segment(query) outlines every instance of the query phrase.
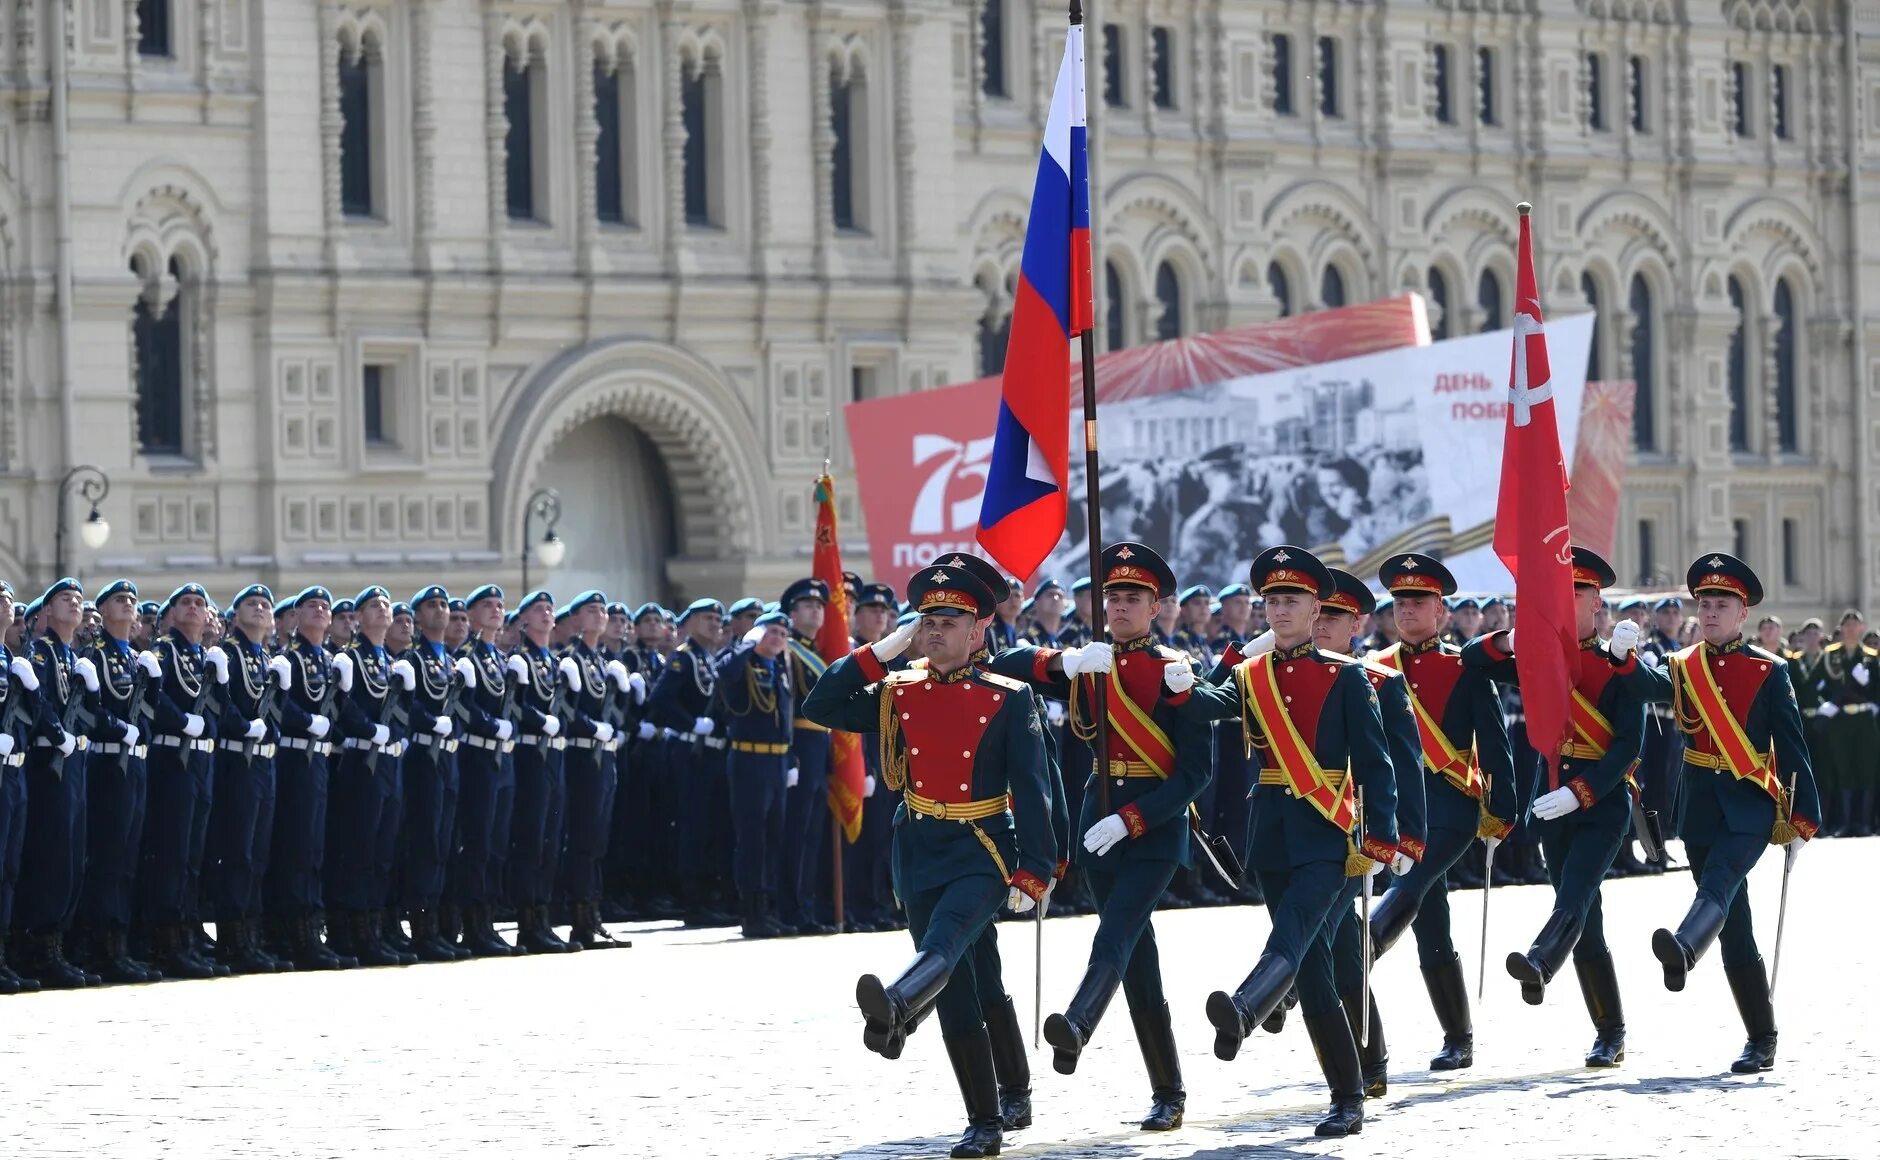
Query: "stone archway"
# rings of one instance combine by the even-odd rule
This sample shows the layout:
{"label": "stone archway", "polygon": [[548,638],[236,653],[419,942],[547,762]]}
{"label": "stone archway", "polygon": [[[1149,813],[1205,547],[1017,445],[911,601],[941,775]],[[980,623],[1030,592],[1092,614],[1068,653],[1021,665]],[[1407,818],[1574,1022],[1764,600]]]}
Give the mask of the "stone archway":
{"label": "stone archway", "polygon": [[614,415],[602,415],[568,431],[550,448],[539,470],[536,486],[553,487],[565,498],[558,533],[566,545],[566,558],[544,581],[561,601],[592,587],[634,607],[649,600],[670,604],[674,594],[664,565],[678,552],[673,480],[658,446],[638,427]]}

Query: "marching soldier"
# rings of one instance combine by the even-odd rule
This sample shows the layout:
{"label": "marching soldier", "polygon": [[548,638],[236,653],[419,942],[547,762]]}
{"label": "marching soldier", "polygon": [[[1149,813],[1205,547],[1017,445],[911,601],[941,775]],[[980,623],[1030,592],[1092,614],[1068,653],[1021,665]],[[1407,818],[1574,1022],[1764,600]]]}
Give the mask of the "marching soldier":
{"label": "marching soldier", "polygon": [[1755,940],[1745,879],[1768,845],[1782,846],[1791,861],[1817,832],[1820,807],[1801,722],[1784,663],[1741,639],[1748,611],[1762,599],[1762,583],[1747,564],[1733,556],[1718,552],[1696,560],[1687,571],[1687,585],[1698,606],[1702,640],[1669,656],[1669,672],[1640,665],[1634,678],[1673,705],[1688,740],[1684,757],[1686,798],[1683,835],[1698,895],[1676,931],[1658,928],[1651,941],[1669,991],[1682,991],[1688,973],[1721,934],[1723,967],[1749,1038],[1732,1071],[1743,1074],[1771,1070],[1776,1058],[1777,1030],[1763,962]]}
{"label": "marching soldier", "polygon": [[788,659],[789,618],[780,613],[761,614],[741,640],[746,647],[737,648],[718,670],[711,715],[724,722],[729,743],[728,770],[732,805],[734,874],[741,905],[741,934],[748,939],[776,938],[788,933],[771,917],[772,897],[777,884],[774,847],[780,837],[795,705]]}
{"label": "marching soldier", "polygon": [[293,968],[266,951],[253,920],[259,915],[260,887],[270,854],[276,801],[275,742],[278,737],[270,722],[273,701],[278,691],[276,669],[288,665],[284,657],[276,667],[263,643],[273,623],[272,592],[264,585],[250,585],[237,594],[229,609],[230,624],[221,649],[229,678],[217,727],[220,739],[214,759],[215,785],[210,824],[210,884],[217,930],[217,961],[238,973],[270,973]]}
{"label": "marching soldier", "polygon": [[321,940],[326,921],[322,875],[324,869],[331,761],[334,750],[336,702],[341,690],[325,646],[331,619],[332,596],[326,587],[312,586],[294,596],[295,632],[281,655],[286,661],[286,683],[280,686],[279,746],[276,759],[276,810],[274,839],[263,881],[267,912],[276,922],[275,944],[284,947],[296,970],[332,970],[359,966],[358,959],[338,955]]}
{"label": "marching soldier", "polygon": [[519,683],[516,705],[520,731],[514,756],[516,789],[508,861],[508,885],[518,921],[518,947],[529,953],[564,953],[581,949],[562,940],[551,927],[548,913],[562,838],[565,795],[563,721],[566,698],[558,660],[548,647],[554,621],[553,599],[545,590],[536,590],[523,597],[515,619],[523,634],[522,646],[511,656],[508,669]]}
{"label": "marching soldier", "polygon": [[[889,866],[893,818],[897,803],[893,795],[882,790],[879,746],[862,745],[865,772],[862,827],[857,841],[846,847],[845,899],[849,929],[863,932],[896,929],[896,908],[892,894]],[[856,608],[854,634],[857,646],[871,644],[886,637],[895,627],[897,604],[893,587],[882,583],[865,584]]]}
{"label": "marching soldier", "polygon": [[1379,571],[1379,581],[1392,598],[1398,643],[1377,652],[1377,661],[1406,674],[1418,724],[1428,831],[1427,846],[1416,865],[1390,883],[1372,916],[1374,955],[1381,958],[1409,928],[1415,931],[1421,970],[1444,1037],[1444,1049],[1430,1062],[1432,1071],[1472,1067],[1472,1025],[1461,961],[1452,938],[1447,876],[1473,848],[1476,838],[1505,838],[1518,810],[1513,760],[1497,690],[1486,675],[1465,671],[1458,649],[1443,643],[1439,634],[1446,612],[1443,597],[1455,591],[1455,579],[1441,561],[1418,552],[1388,559]]}
{"label": "marching soldier", "polygon": [[559,665],[570,686],[569,710],[563,727],[568,747],[564,752],[567,805],[566,846],[562,868],[562,893],[571,913],[570,943],[592,949],[620,946],[604,928],[600,917],[601,869],[607,852],[608,828],[618,783],[613,748],[618,726],[607,718],[618,691],[598,644],[607,622],[606,599],[598,590],[587,590],[576,597],[566,606],[575,636],[565,648]]}
{"label": "marching soldier", "polygon": [[501,898],[515,794],[515,702],[520,683],[494,639],[501,631],[505,613],[503,589],[490,583],[471,591],[464,600],[472,631],[461,656],[471,662],[475,676],[461,702],[465,717],[465,730],[459,752],[460,787],[457,848],[451,878],[462,915],[462,946],[478,957],[504,957],[519,953],[494,932],[491,912]]}
{"label": "marching soldier", "polygon": [[[814,721],[799,717],[792,729],[792,763],[777,854],[778,922],[803,934],[835,934],[835,928],[817,920],[818,871],[827,847],[827,787],[832,761],[832,738],[828,730]],[[781,609],[791,622],[789,649],[791,684],[800,705],[805,704],[827,664],[817,651],[816,638],[826,614],[830,591],[822,579],[808,578],[794,582],[782,593]]]}
{"label": "marching soldier", "polygon": [[[714,782],[724,779],[723,759],[727,744],[710,712],[717,677],[713,659],[723,618],[723,606],[714,599],[694,600],[679,620],[688,637],[665,664],[648,697],[647,711],[651,722],[676,734],[664,747],[665,775],[655,787],[655,824],[660,827],[658,850],[674,849],[675,857],[661,855],[660,865],[678,868],[680,898],[687,925],[726,925],[731,919],[711,909],[703,889],[704,879],[718,862],[715,848],[725,828],[713,823]],[[793,882],[782,877],[780,868],[777,888],[780,894],[793,890]],[[677,816],[676,832],[665,820]],[[794,928],[794,924],[780,920],[780,925]]]}
{"label": "marching soldier", "polygon": [[448,962],[471,956],[471,950],[457,947],[443,933],[440,912],[448,866],[454,846],[459,789],[458,748],[459,702],[474,671],[469,661],[452,657],[445,638],[449,630],[451,600],[445,587],[433,584],[416,593],[411,600],[416,632],[402,658],[417,675],[409,707],[411,747],[402,760],[403,813],[398,851],[401,904],[411,929],[412,952],[422,962]]}
{"label": "marching soldier", "polygon": [[[1638,666],[1639,625],[1628,619],[1618,622],[1607,645],[1595,633],[1601,589],[1615,583],[1614,569],[1590,549],[1572,547],[1579,661],[1568,707],[1571,735],[1562,745],[1557,768],[1541,768],[1532,806],[1555,894],[1553,911],[1527,954],[1509,953],[1505,968],[1520,983],[1524,1002],[1538,1006],[1547,985],[1572,953],[1582,994],[1596,1030],[1596,1040],[1585,1061],[1588,1067],[1613,1067],[1623,1061],[1625,1026],[1616,973],[1603,931],[1601,883],[1631,831],[1636,789],[1633,779],[1643,749],[1646,720],[1643,695],[1624,677]],[[1498,632],[1470,643],[1463,651],[1463,665],[1505,684],[1519,684],[1511,632]]]}
{"label": "marching soldier", "polygon": [[949,981],[968,948],[1009,899],[1017,910],[1029,909],[1043,896],[1055,864],[1041,725],[1025,686],[972,666],[971,658],[984,642],[977,623],[992,616],[995,601],[983,582],[964,569],[933,567],[916,574],[908,599],[923,614],[918,626],[929,667],[891,673],[884,667],[904,650],[917,628],[911,625],[830,665],[804,704],[805,716],[828,728],[880,734],[887,787],[904,795],[894,837],[895,879],[919,954],[892,984],[866,974],[857,983],[857,1001],[865,1017],[864,1045],[888,1058],[898,1058],[908,1034],[930,1006],[935,1008],[970,1121],[953,1157],[997,1156],[1002,1142],[1002,1115],[990,1043],[972,978]]}
{"label": "marching soldier", "polygon": [[130,580],[120,579],[100,590],[95,601],[101,616],[100,641],[85,653],[98,674],[103,717],[124,723],[123,737],[91,744],[88,757],[87,862],[77,925],[91,944],[83,948],[87,967],[108,982],[129,983],[159,981],[162,973],[132,958],[128,943],[138,856],[144,824],[147,788],[145,748],[151,713],[149,690],[152,678],[128,640],[137,623],[137,588]]}
{"label": "marching soldier", "polygon": [[[1344,1136],[1362,1130],[1364,1083],[1359,1054],[1327,959],[1306,973],[1306,955],[1335,918],[1341,900],[1348,902],[1347,879],[1408,863],[1409,855],[1398,852],[1391,759],[1376,694],[1358,663],[1318,652],[1311,633],[1322,600],[1335,594],[1335,582],[1325,565],[1305,550],[1283,545],[1262,552],[1252,564],[1250,580],[1265,599],[1275,650],[1235,664],[1233,685],[1190,700],[1191,711],[1209,718],[1240,715],[1247,744],[1260,747],[1263,759],[1251,826],[1251,864],[1261,876],[1273,929],[1256,966],[1233,994],[1216,990],[1207,1001],[1207,1014],[1216,1031],[1215,1056],[1233,1060],[1248,1034],[1276,1011],[1296,982],[1308,1030],[1332,1095],[1331,1113],[1316,1129],[1320,1136]],[[1227,693],[1224,710],[1214,693]]]}

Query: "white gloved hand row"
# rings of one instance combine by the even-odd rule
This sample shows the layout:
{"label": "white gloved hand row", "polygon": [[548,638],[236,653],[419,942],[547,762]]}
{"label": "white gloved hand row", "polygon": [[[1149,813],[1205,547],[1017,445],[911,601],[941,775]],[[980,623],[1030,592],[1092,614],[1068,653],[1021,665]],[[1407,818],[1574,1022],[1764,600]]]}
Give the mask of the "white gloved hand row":
{"label": "white gloved hand row", "polygon": [[454,723],[450,717],[441,715],[434,718],[430,727],[432,733],[439,737],[446,738],[450,736],[454,728]]}
{"label": "white gloved hand row", "polygon": [[1391,863],[1372,859],[1366,873],[1367,877],[1374,877],[1390,868]]}
{"label": "white gloved hand row", "polygon": [[695,735],[703,737],[711,736],[715,728],[715,721],[708,717],[697,717],[692,730]]}
{"label": "white gloved hand row", "polygon": [[343,692],[350,692],[353,686],[355,669],[353,658],[349,653],[341,652],[334,656],[332,663],[337,676],[339,689]]}
{"label": "white gloved hand row", "polygon": [[154,651],[144,650],[136,655],[136,663],[151,679],[161,679],[162,673],[160,659]]}
{"label": "white gloved hand row", "polygon": [[637,734],[640,740],[645,741],[649,741],[653,739],[657,736],[657,728],[651,721],[642,721],[638,727]]}
{"label": "white gloved hand row", "polygon": [[372,744],[380,746],[389,745],[391,738],[390,729],[385,725],[375,723],[371,737]]}
{"label": "white gloved hand row", "polygon": [[786,788],[795,788],[799,784],[800,776],[800,770],[796,765],[792,765],[788,769],[786,774],[785,783]]}
{"label": "white gloved hand row", "polygon": [[1112,814],[1102,819],[1087,830],[1083,838],[1083,843],[1086,850],[1100,857],[1128,836],[1128,826],[1120,815]]}
{"label": "white gloved hand row", "polygon": [[204,651],[204,658],[209,668],[215,672],[218,683],[227,683],[228,677],[228,658],[226,652],[219,646],[212,646]]}
{"label": "white gloved hand row", "polygon": [[624,664],[618,660],[609,660],[604,668],[607,676],[619,691],[624,692],[628,691],[631,686],[630,676]]}
{"label": "white gloved hand row", "polygon": [[613,726],[609,722],[601,721],[594,725],[595,739],[604,744],[612,741],[616,732]]}
{"label": "white gloved hand row", "polygon": [[1832,702],[1824,702],[1818,708],[1817,713],[1819,717],[1830,718],[1837,716],[1840,711],[1839,706]]}
{"label": "white gloved hand row", "polygon": [[542,733],[551,739],[557,736],[562,732],[562,724],[557,716],[544,714]]}
{"label": "white gloved hand row", "polygon": [[877,778],[873,775],[865,775],[863,799],[871,798],[876,791],[877,785]]}
{"label": "white gloved hand row", "polygon": [[277,654],[268,661],[268,668],[274,678],[278,688],[283,691],[289,690],[291,685],[292,669],[292,662],[283,654]]}
{"label": "white gloved hand row", "polygon": [[636,705],[644,705],[647,695],[647,684],[643,675],[637,672],[629,673],[628,683],[633,692]]}
{"label": "white gloved hand row", "polygon": [[183,732],[189,738],[201,738],[207,724],[201,716],[190,712],[185,717]]}
{"label": "white gloved hand row", "polygon": [[259,740],[265,736],[266,728],[265,720],[260,719],[253,719],[248,722],[245,732],[245,740]]}
{"label": "white gloved hand row", "polygon": [[457,657],[453,663],[453,670],[464,682],[466,688],[474,690],[478,687],[477,671],[474,663],[467,657]]}
{"label": "white gloved hand row", "polygon": [[99,679],[95,663],[89,657],[80,657],[72,663],[71,669],[80,679],[88,691],[95,693],[99,691]]}
{"label": "white gloved hand row", "polygon": [[57,746],[58,750],[62,756],[68,756],[74,752],[77,739],[71,734],[61,729],[60,734],[60,739]]}
{"label": "white gloved hand row", "polygon": [[14,678],[19,681],[27,691],[38,691],[40,684],[35,669],[26,659],[17,657],[10,662],[9,671]]}
{"label": "white gloved hand row", "polygon": [[1023,914],[1034,910],[1037,902],[1027,893],[1016,887],[1010,887],[1008,894],[1008,909],[1015,914]]}
{"label": "white gloved hand row", "polygon": [[1393,876],[1401,877],[1409,872],[1416,864],[1415,860],[1407,852],[1400,850],[1393,857],[1390,864],[1390,870]]}
{"label": "white gloved hand row", "polygon": [[740,639],[742,646],[751,647],[760,642],[767,634],[768,626],[752,626]]}
{"label": "white gloved hand row", "polygon": [[521,684],[525,685],[529,684],[529,671],[530,667],[526,659],[519,655],[511,655],[505,665],[507,672],[517,679]]}
{"label": "white gloved hand row", "polygon": [[1565,816],[1578,809],[1580,805],[1578,797],[1570,787],[1563,786],[1539,797],[1533,803],[1533,815],[1543,820],[1553,820]]}
{"label": "white gloved hand row", "polygon": [[0,757],[10,756],[14,751],[16,743],[12,735],[4,733],[0,733]]}
{"label": "white gloved hand row", "polygon": [[507,720],[498,720],[496,724],[497,740],[502,743],[508,741],[514,736],[514,724]]}
{"label": "white gloved hand row", "polygon": [[1066,677],[1073,678],[1086,674],[1111,672],[1114,664],[1113,648],[1108,642],[1096,641],[1084,646],[1075,646],[1064,650],[1060,657]]}
{"label": "white gloved hand row", "polygon": [[134,724],[127,724],[124,736],[121,743],[127,748],[133,748],[137,746],[142,736],[140,729]]}
{"label": "white gloved hand row", "polygon": [[1196,679],[1192,664],[1185,658],[1167,662],[1163,670],[1163,681],[1166,688],[1172,693],[1178,695],[1185,693],[1194,686]]}
{"label": "white gloved hand row", "polygon": [[876,659],[884,664],[895,659],[905,652],[912,640],[918,624],[917,620],[900,626],[881,640],[869,646]]}
{"label": "white gloved hand row", "polygon": [[1064,703],[1054,700],[1046,700],[1045,705],[1047,719],[1052,726],[1063,726],[1067,719],[1067,708]]}
{"label": "white gloved hand row", "polygon": [[1636,649],[1640,636],[1639,625],[1629,620],[1621,620],[1613,629],[1610,639],[1609,648],[1614,658],[1623,661]]}
{"label": "white gloved hand row", "polygon": [[1870,683],[1871,677],[1869,669],[1864,663],[1853,667],[1851,674],[1856,683],[1864,688]]}
{"label": "white gloved hand row", "polygon": [[323,715],[316,714],[311,716],[309,723],[308,730],[311,737],[316,740],[325,738],[331,729],[331,720]]}
{"label": "white gloved hand row", "polygon": [[573,657],[563,657],[559,662],[557,668],[561,676],[571,690],[578,690],[581,686],[582,676],[580,666]]}
{"label": "white gloved hand row", "polygon": [[390,670],[407,692],[413,691],[416,686],[417,675],[415,668],[408,659],[400,658],[392,663]]}

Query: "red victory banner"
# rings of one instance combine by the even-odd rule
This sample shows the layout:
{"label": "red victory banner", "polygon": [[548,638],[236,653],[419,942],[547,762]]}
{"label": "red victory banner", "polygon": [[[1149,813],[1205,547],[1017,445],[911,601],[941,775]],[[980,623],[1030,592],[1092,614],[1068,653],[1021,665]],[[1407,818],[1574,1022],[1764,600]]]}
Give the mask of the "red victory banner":
{"label": "red victory banner", "polygon": [[[825,662],[833,662],[851,652],[849,596],[843,578],[844,570],[838,536],[834,484],[826,473],[816,480],[815,497],[817,512],[812,574],[827,585],[831,600],[816,639],[816,651]],[[860,738],[852,733],[836,732],[832,733],[832,770],[827,789],[829,808],[849,843],[857,840],[861,829],[865,770]]]}

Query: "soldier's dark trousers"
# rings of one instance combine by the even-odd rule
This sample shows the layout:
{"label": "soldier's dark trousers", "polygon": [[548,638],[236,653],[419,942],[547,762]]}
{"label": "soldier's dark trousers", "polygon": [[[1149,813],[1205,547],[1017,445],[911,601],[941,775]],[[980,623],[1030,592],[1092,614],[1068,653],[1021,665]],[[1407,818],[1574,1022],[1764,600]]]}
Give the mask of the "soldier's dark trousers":
{"label": "soldier's dark trousers", "polygon": [[774,851],[781,832],[788,755],[740,752],[733,750],[728,760],[734,834],[734,880],[740,895],[772,891],[776,888]]}
{"label": "soldier's dark trousers", "polygon": [[1006,883],[988,869],[987,873],[966,875],[937,888],[914,892],[905,899],[910,933],[918,950],[940,955],[955,974],[935,1003],[942,1032],[948,1037],[976,1031],[983,1023],[983,1015],[969,961],[963,974],[962,965],[970,948],[994,919],[1007,896]]}
{"label": "soldier's dark trousers", "polygon": [[507,858],[515,792],[515,776],[511,757],[499,751],[466,745],[458,750],[459,785],[457,831],[461,843],[455,853],[451,879],[454,896],[463,905],[490,905],[502,898],[502,871]]}
{"label": "soldier's dark trousers", "polygon": [[[1641,801],[1644,809],[1658,813],[1661,828],[1667,838],[1675,836],[1684,742],[1668,707],[1650,706],[1645,723],[1644,741],[1639,768]],[[1656,717],[1658,711],[1667,714],[1664,718]]]}
{"label": "soldier's dark trousers", "polygon": [[[341,912],[361,912],[375,910],[384,905],[383,882],[375,892],[372,869],[374,847],[386,807],[385,782],[369,768],[369,750],[347,750],[340,758],[330,777],[323,890],[328,908]],[[380,760],[389,764],[396,760],[386,753]]]}
{"label": "soldier's dark trousers", "polygon": [[777,850],[777,917],[786,924],[799,925],[814,917],[818,871],[825,856],[826,829],[817,823],[827,821],[827,786],[831,753],[831,735],[799,728],[792,742],[792,757],[798,766],[798,783],[785,792],[783,827]]}
{"label": "soldier's dark trousers", "polygon": [[212,813],[209,860],[212,864],[210,900],[217,923],[250,918],[258,880],[265,875],[268,846],[259,843],[264,811],[271,824],[275,794],[275,772],[272,759],[222,749],[215,754],[215,789]]}
{"label": "soldier's dark trousers", "polygon": [[563,756],[567,799],[565,848],[561,865],[561,897],[568,901],[598,900],[600,888],[600,869],[606,853],[610,816],[608,810],[615,794],[615,773],[612,755],[599,745],[587,747],[572,741]]}
{"label": "soldier's dark trousers", "polygon": [[1600,891],[1605,874],[1631,831],[1631,799],[1629,790],[1609,794],[1590,810],[1579,810],[1553,821],[1537,821],[1549,878],[1555,890],[1554,909],[1580,918],[1584,924],[1573,954],[1577,961],[1606,952]]}
{"label": "soldier's dark trousers", "polygon": [[1003,965],[997,937],[998,924],[995,911],[995,921],[989,922],[980,936],[970,946],[956,973],[956,977],[964,980],[969,979],[981,1012],[1003,1003],[1007,997],[1003,974]]}
{"label": "soldier's dark trousers", "polygon": [[[1356,994],[1363,981],[1363,947],[1362,920],[1359,910],[1350,903],[1360,895],[1361,883],[1356,879],[1349,879],[1345,898],[1334,908],[1323,939],[1330,956],[1331,977],[1337,995]],[[1319,969],[1311,960],[1311,954],[1321,953],[1317,947],[1309,954],[1308,965],[1316,975]],[[1376,889],[1381,883],[1374,877],[1373,913],[1377,902]],[[1306,1004],[1304,985],[1301,989],[1301,1005]],[[1324,1001],[1321,995],[1312,1000],[1315,1006]],[[1302,968],[1302,979],[1307,971]]]}
{"label": "soldier's dark trousers", "polygon": [[1252,806],[1249,790],[1256,784],[1260,763],[1257,757],[1249,758],[1245,753],[1240,727],[1235,721],[1215,726],[1215,772],[1213,784],[1217,787],[1214,812],[1208,828],[1210,833],[1220,835],[1243,835],[1248,833]]}
{"label": "soldier's dark trousers", "polygon": [[459,754],[447,751],[445,743],[415,744],[406,752],[401,766],[404,792],[400,835],[396,852],[400,860],[401,906],[407,910],[436,910],[443,893],[447,866],[455,839],[455,817],[459,801]]}
{"label": "soldier's dark trousers", "polygon": [[535,745],[523,745],[515,751],[516,790],[508,859],[508,893],[515,907],[546,905],[550,902],[562,837],[562,821],[565,790],[562,765],[562,750],[551,748],[545,752]]}
{"label": "soldier's dark trousers", "polygon": [[275,811],[272,843],[263,874],[264,911],[281,917],[299,917],[325,908],[321,877],[325,862],[325,838],[328,804],[328,757],[303,750],[279,749],[275,763]]}
{"label": "soldier's dark trousers", "polygon": [[86,863],[87,801],[86,754],[77,750],[62,759],[55,749],[37,747],[29,751],[25,766],[30,804],[14,918],[14,930],[45,934],[67,929],[80,897]]}
{"label": "soldier's dark trousers", "polygon": [[28,817],[28,789],[23,765],[0,766],[0,932],[11,929],[13,920]]}
{"label": "soldier's dark trousers", "polygon": [[1330,951],[1332,928],[1355,895],[1356,879],[1346,879],[1342,859],[1338,861],[1316,861],[1284,870],[1259,869],[1258,875],[1273,927],[1263,953],[1280,955],[1297,966],[1296,982],[1302,1008],[1307,1015],[1321,1014],[1339,1007]]}
{"label": "soldier's dark trousers", "polygon": [[197,751],[190,754],[188,766],[189,776],[194,788],[190,803],[187,856],[184,872],[183,899],[184,919],[198,922],[202,916],[201,880],[207,854],[208,839],[214,799],[214,756],[212,752]]}
{"label": "soldier's dark trousers", "polygon": [[370,877],[373,896],[370,908],[397,909],[403,898],[403,864],[398,852],[405,811],[404,762],[418,745],[409,743],[405,753],[398,756],[387,754],[381,758],[375,777],[376,788],[382,803],[375,839],[371,844],[367,872]]}
{"label": "soldier's dark trousers", "polygon": [[895,908],[889,889],[889,861],[892,839],[893,818],[899,800],[879,779],[874,797],[864,798],[862,805],[862,828],[856,842],[845,846],[845,904],[851,917],[877,922],[889,919]]}
{"label": "soldier's dark trousers", "polygon": [[[1435,826],[1428,833],[1424,857],[1403,876],[1390,879],[1386,888],[1390,892],[1404,891],[1418,904],[1417,916],[1412,925],[1421,966],[1433,966],[1449,962],[1455,953],[1450,927],[1447,870],[1470,851],[1475,840],[1475,831]],[[1434,778],[1426,782],[1434,794]],[[1385,888],[1385,881],[1377,880],[1373,885]]]}
{"label": "soldier's dark trousers", "polygon": [[1775,819],[1774,800],[1760,797],[1749,832],[1732,832],[1723,811],[1720,794],[1748,792],[1745,787],[1735,784],[1730,774],[1688,769],[1685,774],[1687,801],[1685,845],[1698,895],[1714,902],[1726,915],[1717,945],[1725,967],[1748,966],[1758,958],[1745,879],[1769,847],[1769,834]]}
{"label": "soldier's dark trousers", "polygon": [[195,815],[198,787],[190,759],[198,754],[186,748],[153,744],[147,759],[148,782],[147,803],[137,882],[138,910],[142,922],[154,927],[182,922],[186,916],[185,899],[192,819]]}
{"label": "soldier's dark trousers", "polygon": [[133,915],[133,895],[145,816],[147,779],[144,759],[130,754],[94,755],[88,765],[87,845],[88,855],[78,921],[97,928],[127,929]]}
{"label": "soldier's dark trousers", "polygon": [[[680,875],[690,882],[702,882],[720,872],[723,849],[734,823],[729,816],[729,794],[726,788],[728,742],[715,738],[727,748],[715,748],[702,740],[696,743],[672,742],[667,749],[670,776],[680,783],[676,832],[678,846],[676,864]],[[787,893],[788,883],[779,881],[774,888]],[[775,859],[776,844],[769,846]]]}
{"label": "soldier's dark trousers", "polygon": [[1107,865],[1091,861],[1082,864],[1098,907],[1099,923],[1088,958],[1089,966],[1106,965],[1120,975],[1125,996],[1133,1012],[1155,1011],[1164,1001],[1158,950],[1151,920],[1156,906],[1179,867],[1173,862],[1119,859]]}
{"label": "soldier's dark trousers", "polygon": [[661,820],[654,813],[661,805],[660,787],[667,743],[661,736],[648,740],[634,740],[626,750],[614,815],[614,833],[609,853],[610,875],[627,892],[648,887],[655,873],[656,836]]}

